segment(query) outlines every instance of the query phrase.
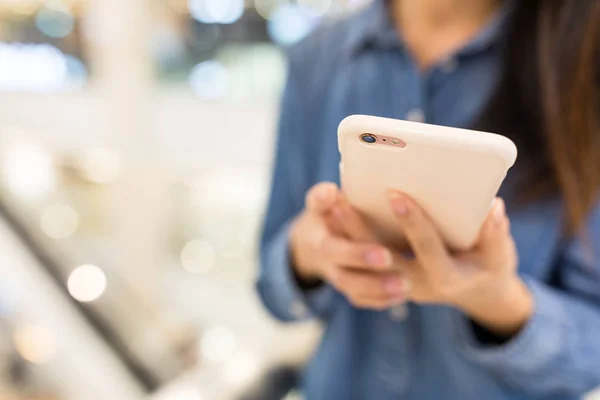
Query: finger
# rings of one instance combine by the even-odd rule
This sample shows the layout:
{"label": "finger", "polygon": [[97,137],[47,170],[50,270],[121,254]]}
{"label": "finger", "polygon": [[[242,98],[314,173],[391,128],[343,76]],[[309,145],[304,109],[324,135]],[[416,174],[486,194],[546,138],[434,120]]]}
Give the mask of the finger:
{"label": "finger", "polygon": [[348,297],[348,301],[356,308],[363,309],[370,309],[380,311],[382,311],[398,305],[406,303],[406,298],[394,299],[382,299],[366,297],[357,297],[359,298]]}
{"label": "finger", "polygon": [[482,228],[478,242],[478,249],[482,254],[485,259],[490,260],[485,265],[495,266],[498,263],[493,261],[506,262],[507,256],[512,257],[516,256],[515,244],[510,233],[510,223],[506,213],[504,200],[496,198]]}
{"label": "finger", "polygon": [[407,238],[416,258],[425,269],[436,269],[443,265],[449,265],[451,262],[451,257],[438,231],[430,219],[422,209],[411,199],[407,196],[394,190],[390,194],[390,200],[393,211],[396,216],[400,226]]}
{"label": "finger", "polygon": [[376,273],[354,270],[342,267],[335,270],[336,274],[331,277],[331,282],[337,289],[351,298],[356,299],[365,299],[383,301],[387,302],[388,306],[392,302],[399,302],[405,300],[407,293],[407,287],[404,279],[400,273]]}
{"label": "finger", "polygon": [[393,264],[393,257],[390,251],[386,248],[377,244],[365,244],[359,243],[343,238],[335,236],[329,236],[321,241],[320,246],[323,257],[334,265],[340,265],[371,270],[387,270],[392,268]]}
{"label": "finger", "polygon": [[352,207],[350,205],[342,194],[340,194],[338,204],[333,207],[331,213],[333,218],[336,222],[337,227],[348,237],[356,241],[365,242],[377,242],[376,238],[372,230],[367,225],[363,217]]}
{"label": "finger", "polygon": [[336,184],[329,182],[324,182],[314,185],[308,192],[306,196],[306,208],[309,212],[313,212],[318,214],[322,214],[330,210],[336,202],[339,190]]}

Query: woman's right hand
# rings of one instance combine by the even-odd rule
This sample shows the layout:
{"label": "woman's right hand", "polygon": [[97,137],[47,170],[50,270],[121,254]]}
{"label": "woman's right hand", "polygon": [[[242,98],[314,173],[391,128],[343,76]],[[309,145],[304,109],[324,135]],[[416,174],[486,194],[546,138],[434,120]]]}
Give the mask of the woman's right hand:
{"label": "woman's right hand", "polygon": [[359,308],[369,308],[382,310],[404,302],[406,298],[406,285],[399,270],[394,270],[392,254],[388,249],[374,242],[351,240],[333,227],[337,224],[331,222],[338,202],[341,197],[338,187],[331,183],[322,183],[313,187],[307,194],[305,211],[293,221],[290,236],[290,247],[293,267],[300,280],[307,282],[324,281],[329,283],[346,296],[353,305]]}

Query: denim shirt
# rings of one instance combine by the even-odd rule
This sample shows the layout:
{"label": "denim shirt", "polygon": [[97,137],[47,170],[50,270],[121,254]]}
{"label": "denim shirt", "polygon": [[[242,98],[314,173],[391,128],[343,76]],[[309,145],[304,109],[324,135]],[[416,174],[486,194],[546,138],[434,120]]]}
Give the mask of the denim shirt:
{"label": "denim shirt", "polygon": [[[507,210],[520,259],[519,271],[534,297],[535,313],[518,334],[505,344],[490,346],[478,342],[467,318],[451,307],[410,304],[407,319],[396,318],[392,313],[358,309],[351,306],[345,297],[328,285],[305,292],[297,286],[290,264],[288,244],[290,221],[302,210],[305,194],[312,185],[324,181],[339,182],[336,127],[344,117],[357,113],[412,120],[457,127],[469,127],[485,105],[498,80],[502,55],[500,46],[510,12],[504,10],[475,38],[445,61],[423,72],[419,70],[392,25],[383,0],[376,0],[363,11],[322,28],[291,50],[288,83],[283,97],[271,195],[261,245],[261,266],[257,287],[263,302],[275,317],[284,321],[321,320],[326,328],[321,343],[304,374],[303,389],[308,400],[394,399],[447,400],[482,399],[576,399],[600,384],[600,255],[594,256],[600,249],[600,207],[596,207],[588,217],[586,238],[561,239],[561,201],[554,199],[517,207],[508,202]],[[510,190],[504,187],[500,194],[510,198]],[[515,169],[509,173],[508,182],[519,171]]]}

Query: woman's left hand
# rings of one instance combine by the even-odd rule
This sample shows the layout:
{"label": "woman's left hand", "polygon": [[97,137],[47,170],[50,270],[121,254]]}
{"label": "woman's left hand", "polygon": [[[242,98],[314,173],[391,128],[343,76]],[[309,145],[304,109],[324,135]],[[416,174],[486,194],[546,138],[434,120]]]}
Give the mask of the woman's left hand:
{"label": "woman's left hand", "polygon": [[[409,197],[399,192],[390,192],[390,202],[398,221],[398,227],[405,235],[414,254],[414,259],[407,259],[397,254],[395,258],[401,272],[407,277],[410,284],[409,300],[419,303],[433,303],[450,305],[461,310],[473,320],[493,332],[502,335],[514,335],[529,319],[533,311],[533,299],[527,287],[517,274],[518,260],[514,241],[510,233],[510,224],[505,211],[504,201],[497,198],[481,230],[480,236],[475,246],[468,251],[456,254],[451,253],[447,248],[440,234],[425,211]],[[355,211],[347,209],[339,215],[351,216],[338,221],[346,231],[357,232],[365,228],[357,228],[360,224]]]}

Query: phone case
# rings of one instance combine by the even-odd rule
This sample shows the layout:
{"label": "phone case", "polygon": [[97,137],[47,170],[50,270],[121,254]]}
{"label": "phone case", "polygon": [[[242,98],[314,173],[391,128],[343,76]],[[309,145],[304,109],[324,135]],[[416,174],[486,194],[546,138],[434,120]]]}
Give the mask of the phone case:
{"label": "phone case", "polygon": [[[375,227],[381,239],[386,243],[393,243],[402,237],[388,200],[388,189],[398,189],[412,197],[432,218],[449,247],[456,250],[468,249],[474,244],[492,203],[509,169],[515,162],[517,155],[517,148],[510,139],[496,134],[364,115],[354,115],[346,118],[340,123],[338,131],[338,143],[341,156],[340,171],[342,188],[351,204]],[[376,135],[377,143],[365,143],[360,137],[365,133]],[[390,144],[391,140],[402,143],[398,145]]]}

